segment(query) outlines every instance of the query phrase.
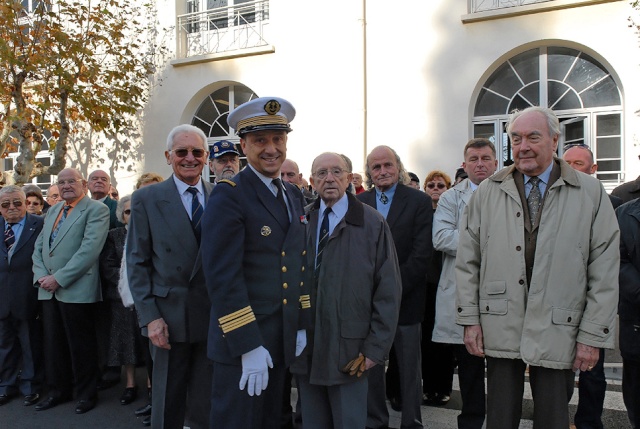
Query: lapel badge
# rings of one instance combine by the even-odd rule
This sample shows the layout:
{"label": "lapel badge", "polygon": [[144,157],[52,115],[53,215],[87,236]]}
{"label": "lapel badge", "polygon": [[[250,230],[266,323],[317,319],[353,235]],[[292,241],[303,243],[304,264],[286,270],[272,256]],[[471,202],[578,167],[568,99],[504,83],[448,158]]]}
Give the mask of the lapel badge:
{"label": "lapel badge", "polygon": [[261,235],[267,237],[265,236],[269,236],[271,233],[271,229],[270,227],[265,225],[261,229]]}
{"label": "lapel badge", "polygon": [[308,225],[308,219],[306,215],[301,215],[300,217],[300,221],[301,223],[306,225],[307,223]]}

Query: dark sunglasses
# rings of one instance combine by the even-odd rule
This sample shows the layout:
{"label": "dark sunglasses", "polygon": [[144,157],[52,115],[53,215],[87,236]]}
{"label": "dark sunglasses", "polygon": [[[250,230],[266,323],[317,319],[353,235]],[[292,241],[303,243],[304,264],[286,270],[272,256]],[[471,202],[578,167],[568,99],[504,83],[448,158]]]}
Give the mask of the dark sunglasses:
{"label": "dark sunglasses", "polygon": [[195,158],[200,158],[204,156],[206,152],[204,149],[191,149],[181,148],[179,149],[172,150],[172,151],[175,155],[181,158],[183,158],[187,156],[189,152],[191,152]]}
{"label": "dark sunglasses", "polygon": [[13,201],[6,201],[0,204],[0,208],[1,207],[5,209],[9,208],[12,203],[14,207],[21,207],[23,204],[23,202],[19,200],[15,200]]}
{"label": "dark sunglasses", "polygon": [[446,185],[440,182],[436,183],[431,182],[427,184],[427,188],[432,189],[436,187],[439,189],[442,189],[446,187]]}
{"label": "dark sunglasses", "polygon": [[124,214],[129,215],[131,214],[131,210],[129,209],[127,209],[123,211]]}

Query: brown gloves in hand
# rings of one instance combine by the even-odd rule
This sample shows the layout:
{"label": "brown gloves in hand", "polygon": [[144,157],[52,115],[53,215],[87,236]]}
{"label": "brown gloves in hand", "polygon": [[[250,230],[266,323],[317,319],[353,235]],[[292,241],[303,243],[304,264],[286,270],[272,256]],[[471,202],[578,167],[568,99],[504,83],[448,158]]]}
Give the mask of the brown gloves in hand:
{"label": "brown gloves in hand", "polygon": [[364,355],[360,354],[358,357],[350,361],[342,370],[342,372],[347,373],[352,376],[355,375],[360,378],[366,369],[366,359]]}

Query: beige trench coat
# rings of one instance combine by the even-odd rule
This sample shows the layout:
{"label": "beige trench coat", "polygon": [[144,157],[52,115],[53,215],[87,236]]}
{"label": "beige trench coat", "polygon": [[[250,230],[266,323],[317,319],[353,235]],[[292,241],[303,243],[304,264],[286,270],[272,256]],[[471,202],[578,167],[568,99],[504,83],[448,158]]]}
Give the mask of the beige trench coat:
{"label": "beige trench coat", "polygon": [[614,211],[604,189],[597,179],[575,171],[562,160],[554,159],[561,167],[560,178],[547,189],[538,234],[531,285],[526,285],[524,213],[521,201],[513,176],[514,167],[504,169],[482,183],[471,199],[460,229],[460,243],[456,259],[457,297],[457,323],[461,325],[482,325],[485,354],[490,357],[520,359],[531,365],[557,369],[571,369],[575,356],[576,342],[599,348],[613,348],[616,310],[618,300],[619,230]]}

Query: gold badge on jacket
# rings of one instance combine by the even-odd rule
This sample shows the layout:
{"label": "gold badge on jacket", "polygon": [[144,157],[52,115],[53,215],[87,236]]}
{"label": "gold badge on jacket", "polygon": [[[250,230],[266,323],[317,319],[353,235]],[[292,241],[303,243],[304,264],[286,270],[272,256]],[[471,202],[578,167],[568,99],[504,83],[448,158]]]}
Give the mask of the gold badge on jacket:
{"label": "gold badge on jacket", "polygon": [[265,236],[269,236],[271,233],[271,229],[270,227],[265,225],[261,229],[261,235],[267,237]]}

